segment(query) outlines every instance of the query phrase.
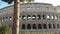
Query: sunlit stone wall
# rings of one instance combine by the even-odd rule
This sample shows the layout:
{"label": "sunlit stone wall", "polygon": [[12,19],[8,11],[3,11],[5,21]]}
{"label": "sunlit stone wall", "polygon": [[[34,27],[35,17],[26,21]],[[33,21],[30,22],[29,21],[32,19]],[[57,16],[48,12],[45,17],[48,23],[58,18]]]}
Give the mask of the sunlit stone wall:
{"label": "sunlit stone wall", "polygon": [[[60,6],[53,6],[52,4],[42,3],[31,3],[27,4],[29,3],[23,3],[25,4],[21,4],[20,9],[21,13],[20,11],[20,17],[19,15],[20,19],[19,17],[20,21],[20,34],[60,34]],[[0,20],[2,21],[3,25],[3,26],[10,25],[12,26],[13,24],[13,15],[14,9],[13,11],[14,7],[13,6],[10,6],[0,9]]]}

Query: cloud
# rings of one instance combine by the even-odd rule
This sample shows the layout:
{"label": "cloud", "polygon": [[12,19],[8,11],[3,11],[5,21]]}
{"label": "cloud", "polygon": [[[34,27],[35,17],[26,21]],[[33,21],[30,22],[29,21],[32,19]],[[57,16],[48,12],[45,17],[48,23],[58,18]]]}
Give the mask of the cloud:
{"label": "cloud", "polygon": [[54,5],[60,5],[60,0],[35,0],[35,2],[37,2],[41,3],[39,2],[44,3],[50,3]]}

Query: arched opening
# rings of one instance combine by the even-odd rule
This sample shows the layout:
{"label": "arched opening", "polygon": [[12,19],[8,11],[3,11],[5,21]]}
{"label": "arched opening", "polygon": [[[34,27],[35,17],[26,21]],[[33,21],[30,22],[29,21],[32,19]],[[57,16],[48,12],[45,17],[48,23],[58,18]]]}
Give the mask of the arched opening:
{"label": "arched opening", "polygon": [[42,29],[42,25],[40,24],[38,24],[38,29]]}
{"label": "arched opening", "polygon": [[46,19],[45,15],[41,16],[44,18],[42,19]]}
{"label": "arched opening", "polygon": [[36,16],[34,14],[32,17],[32,20],[36,20]]}
{"label": "arched opening", "polygon": [[53,26],[54,30],[56,28],[54,23]]}
{"label": "arched opening", "polygon": [[46,19],[50,20],[50,16],[48,15],[47,14]]}
{"label": "arched opening", "polygon": [[46,29],[47,29],[47,25],[45,24],[43,24],[43,28]]}
{"label": "arched opening", "polygon": [[41,17],[40,15],[37,15],[37,18],[38,20],[42,18]]}
{"label": "arched opening", "polygon": [[31,16],[29,15],[27,15],[27,20],[30,20],[31,18]]}
{"label": "arched opening", "polygon": [[56,19],[58,19],[56,15],[55,18]]}
{"label": "arched opening", "polygon": [[49,29],[53,28],[51,26],[51,24],[48,24]]}
{"label": "arched opening", "polygon": [[33,29],[36,29],[36,24],[33,24]]}
{"label": "arched opening", "polygon": [[54,19],[54,17],[55,16],[51,15],[51,19]]}
{"label": "arched opening", "polygon": [[25,29],[25,24],[22,24],[22,29]]}
{"label": "arched opening", "polygon": [[11,16],[8,18],[13,18]]}
{"label": "arched opening", "polygon": [[57,24],[57,28],[60,28],[59,24]]}
{"label": "arched opening", "polygon": [[12,16],[11,17],[10,15],[9,20],[12,20]]}
{"label": "arched opening", "polygon": [[8,17],[5,18],[8,19]]}
{"label": "arched opening", "polygon": [[31,25],[29,23],[27,26],[27,29],[31,29]]}
{"label": "arched opening", "polygon": [[9,17],[7,15],[5,18],[5,21],[8,21],[9,19]]}
{"label": "arched opening", "polygon": [[22,17],[22,20],[25,20],[26,18],[26,16],[24,14]]}

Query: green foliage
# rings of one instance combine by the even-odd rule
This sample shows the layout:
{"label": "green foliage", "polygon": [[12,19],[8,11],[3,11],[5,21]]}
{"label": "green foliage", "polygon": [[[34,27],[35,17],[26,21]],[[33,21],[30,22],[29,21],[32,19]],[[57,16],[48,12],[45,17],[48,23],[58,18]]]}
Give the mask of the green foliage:
{"label": "green foliage", "polygon": [[0,34],[4,34],[4,27],[2,27],[2,22],[0,20]]}
{"label": "green foliage", "polygon": [[1,0],[8,3],[9,4],[10,4],[15,0]]}
{"label": "green foliage", "polygon": [[3,34],[2,22],[0,20],[0,34]]}
{"label": "green foliage", "polygon": [[1,27],[0,30],[0,34],[4,34],[4,28]]}
{"label": "green foliage", "polygon": [[[28,3],[32,1],[33,3],[34,1],[35,0],[26,0],[27,1],[28,1]],[[25,0],[21,0],[20,1],[20,2],[24,2]]]}
{"label": "green foliage", "polygon": [[24,0],[20,0],[20,2],[24,2]]}
{"label": "green foliage", "polygon": [[7,25],[5,28],[5,34],[9,34],[10,30],[11,32],[12,30],[11,26]]}
{"label": "green foliage", "polygon": [[4,27],[3,27],[1,23],[0,24],[1,28],[0,26],[0,34],[10,34],[8,33],[12,31],[12,27],[9,25],[8,25]]}
{"label": "green foliage", "polygon": [[2,26],[2,22],[0,20],[0,29]]}
{"label": "green foliage", "polygon": [[28,3],[32,1],[33,2],[35,1],[33,0],[28,0]]}

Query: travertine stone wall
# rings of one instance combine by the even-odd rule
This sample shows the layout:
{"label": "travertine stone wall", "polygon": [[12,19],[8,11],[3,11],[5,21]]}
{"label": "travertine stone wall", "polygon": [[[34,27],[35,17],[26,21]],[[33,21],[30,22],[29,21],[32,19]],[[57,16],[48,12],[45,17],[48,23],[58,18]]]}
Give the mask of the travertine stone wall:
{"label": "travertine stone wall", "polygon": [[[35,33],[37,32],[39,34],[40,31],[42,34],[46,34],[47,33],[48,34],[50,32],[50,34],[59,34],[60,33],[60,7],[59,6],[53,6],[52,4],[47,4],[47,3],[30,3],[29,5],[28,3],[21,4],[20,10],[21,12],[19,17],[20,17],[20,32],[21,32],[21,34],[24,34],[24,32],[27,32],[27,31],[33,34],[34,31]],[[13,12],[14,12],[14,7],[13,6],[5,7],[5,8],[0,9],[0,19],[2,22],[3,23],[3,26],[10,24],[11,25],[13,24]],[[31,29],[27,29],[27,24],[30,24],[31,25]],[[38,29],[38,24],[41,24],[42,25],[42,29]],[[22,25],[25,24],[25,26],[26,26],[25,29],[22,29]],[[33,24],[35,24],[36,25],[36,29],[33,29]],[[51,29],[49,29],[49,24],[51,24]],[[27,16],[29,15],[29,21]],[[44,27],[48,27],[45,30]],[[40,15],[40,18],[37,16]],[[44,23],[46,26],[43,26]],[[59,24],[59,27],[56,25]],[[53,24],[56,24],[53,26]],[[44,15],[44,18],[43,15]],[[39,18],[39,21],[38,18]],[[47,16],[47,15],[49,15]],[[40,19],[40,18],[42,18]],[[34,16],[33,16],[34,15]],[[23,17],[24,16],[24,17]],[[24,19],[23,19],[24,18]],[[33,19],[34,19],[34,20]],[[45,32],[45,33],[44,32]]]}

